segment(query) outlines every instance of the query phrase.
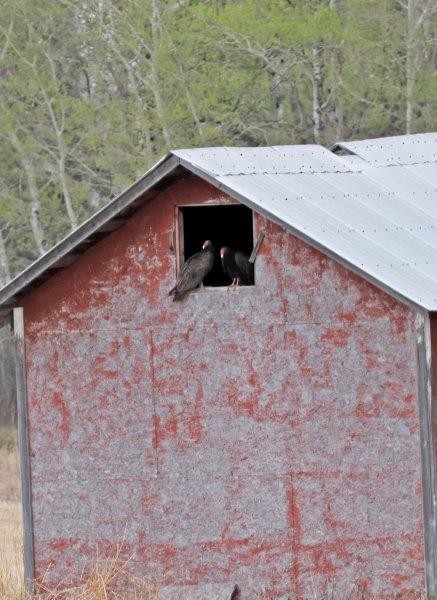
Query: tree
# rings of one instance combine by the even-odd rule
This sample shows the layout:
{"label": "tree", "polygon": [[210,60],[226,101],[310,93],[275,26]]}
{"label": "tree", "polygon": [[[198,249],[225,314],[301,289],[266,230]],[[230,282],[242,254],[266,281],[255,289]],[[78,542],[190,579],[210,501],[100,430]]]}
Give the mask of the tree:
{"label": "tree", "polygon": [[405,131],[408,135],[413,132],[414,126],[415,104],[416,73],[420,71],[423,66],[426,59],[427,51],[427,47],[429,43],[435,41],[429,34],[427,30],[427,25],[437,13],[437,4],[432,0],[398,0],[399,6],[405,11],[407,23],[406,30],[406,51],[405,68],[406,90],[405,115]]}
{"label": "tree", "polygon": [[3,281],[18,272],[144,172],[171,147],[286,144],[315,142],[328,145],[341,138],[365,138],[433,129],[437,115],[437,23],[436,4],[431,0],[216,0],[209,2],[202,0],[58,0],[15,0],[4,5],[0,14],[0,249],[0,270]]}

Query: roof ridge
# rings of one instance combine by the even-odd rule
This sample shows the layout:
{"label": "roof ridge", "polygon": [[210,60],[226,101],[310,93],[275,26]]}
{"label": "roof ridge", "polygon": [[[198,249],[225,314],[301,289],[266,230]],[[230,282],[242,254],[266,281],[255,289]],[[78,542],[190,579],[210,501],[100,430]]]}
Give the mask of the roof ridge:
{"label": "roof ridge", "polygon": [[[430,148],[425,160],[403,164],[388,164],[385,155],[379,155],[379,164],[372,164],[372,145],[381,147],[383,140],[402,140],[401,146],[411,157],[414,153],[405,142],[415,140],[414,136],[400,136],[353,142],[341,142],[332,148],[343,148],[352,156],[361,157],[361,161],[354,163],[317,144],[256,147],[223,147],[177,150],[165,156],[139,179],[18,275],[0,290],[0,306],[7,310],[18,301],[16,296],[50,276],[52,269],[67,267],[98,239],[121,226],[126,216],[131,214],[157,186],[190,171],[283,226],[293,233],[406,303],[429,310],[437,310],[437,249],[433,266],[426,265],[423,282],[428,290],[429,280],[436,284],[424,294],[418,295],[420,268],[421,255],[413,255],[420,247],[421,237],[416,235],[419,243],[406,244],[405,252],[412,260],[403,260],[402,276],[393,268],[376,275],[371,263],[359,257],[358,248],[342,245],[342,236],[351,228],[348,224],[333,237],[323,238],[313,224],[298,223],[292,209],[293,203],[280,195],[275,178],[288,179],[290,191],[305,184],[305,193],[301,194],[299,207],[305,215],[305,202],[310,203],[311,194],[320,194],[320,184],[312,186],[312,178],[322,174],[327,178],[335,178],[338,190],[333,199],[325,198],[324,210],[334,212],[349,195],[342,192],[342,181],[357,185],[357,198],[371,210],[376,201],[375,193],[382,199],[396,180],[386,178],[392,167],[403,169],[406,194],[410,185],[415,199],[403,220],[415,210],[414,218],[417,228],[425,234],[427,215],[437,220],[437,171],[429,167],[437,162],[437,134],[416,134],[425,137]],[[378,264],[383,264],[384,249],[378,240],[378,250],[370,238],[368,242]],[[390,245],[397,245],[390,236],[406,229],[396,226],[394,231],[387,231],[385,252],[391,254]],[[382,201],[378,211],[393,218],[393,207]],[[360,223],[368,212],[361,211],[357,202],[356,219]],[[363,175],[372,177],[372,186],[364,187]],[[259,184],[264,177],[269,179],[268,192]],[[423,240],[423,255],[432,246]],[[410,281],[404,273],[405,265],[409,265]],[[237,149],[240,155],[247,154],[239,165]],[[323,211],[319,206],[320,218],[323,222]],[[363,151],[364,142],[368,147]]]}

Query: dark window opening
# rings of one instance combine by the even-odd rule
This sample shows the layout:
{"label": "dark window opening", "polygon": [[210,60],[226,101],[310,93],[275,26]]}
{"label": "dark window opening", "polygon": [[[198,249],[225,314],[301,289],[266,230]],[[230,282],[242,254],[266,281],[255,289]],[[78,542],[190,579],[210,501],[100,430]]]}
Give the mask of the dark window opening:
{"label": "dark window opening", "polygon": [[204,206],[180,207],[181,225],[181,257],[181,265],[191,256],[201,250],[203,243],[207,240],[211,240],[216,250],[216,258],[213,270],[204,280],[204,285],[214,287],[230,285],[231,279],[223,272],[220,257],[220,247],[225,246],[241,251],[250,256],[253,248],[253,219],[252,210],[245,206],[239,204],[237,205]]}

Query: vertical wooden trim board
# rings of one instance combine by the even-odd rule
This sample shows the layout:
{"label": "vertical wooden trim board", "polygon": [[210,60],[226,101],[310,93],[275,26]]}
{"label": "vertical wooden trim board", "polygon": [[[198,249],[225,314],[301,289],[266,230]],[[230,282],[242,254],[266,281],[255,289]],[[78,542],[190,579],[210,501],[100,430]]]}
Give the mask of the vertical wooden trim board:
{"label": "vertical wooden trim board", "polygon": [[18,437],[20,457],[21,490],[22,504],[23,533],[24,551],[24,573],[26,589],[31,594],[33,590],[34,572],[34,555],[33,532],[31,480],[28,422],[27,390],[26,381],[24,325],[23,307],[13,308],[13,320],[15,347],[15,362],[16,384],[18,431]]}
{"label": "vertical wooden trim board", "polygon": [[436,524],[436,469],[432,425],[433,410],[431,388],[431,352],[430,319],[427,313],[417,312],[416,317],[416,333],[418,376],[418,386],[422,464],[423,511],[424,515],[424,534],[426,569],[427,599],[432,600],[437,600],[437,587],[436,583],[437,563],[436,547],[437,541]]}
{"label": "vertical wooden trim board", "polygon": [[183,267],[185,263],[184,231],[184,219],[183,214],[182,207],[176,207],[175,210],[176,232],[176,279],[178,278]]}

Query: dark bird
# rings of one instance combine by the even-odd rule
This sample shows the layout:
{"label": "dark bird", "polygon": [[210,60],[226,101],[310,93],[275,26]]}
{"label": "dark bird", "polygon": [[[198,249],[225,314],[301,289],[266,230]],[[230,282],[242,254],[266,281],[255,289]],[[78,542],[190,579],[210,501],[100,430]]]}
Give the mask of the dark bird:
{"label": "dark bird", "polygon": [[253,285],[254,281],[254,265],[249,261],[249,257],[241,251],[229,248],[230,247],[221,247],[220,254],[223,270],[232,280],[231,287],[242,285]]}
{"label": "dark bird", "polygon": [[215,259],[215,252],[214,247],[210,240],[204,242],[201,251],[193,255],[188,259],[183,267],[176,285],[170,290],[169,295],[173,295],[173,301],[182,300],[186,294],[199,286],[205,277],[209,274],[213,267]]}

